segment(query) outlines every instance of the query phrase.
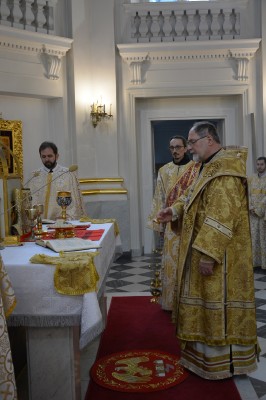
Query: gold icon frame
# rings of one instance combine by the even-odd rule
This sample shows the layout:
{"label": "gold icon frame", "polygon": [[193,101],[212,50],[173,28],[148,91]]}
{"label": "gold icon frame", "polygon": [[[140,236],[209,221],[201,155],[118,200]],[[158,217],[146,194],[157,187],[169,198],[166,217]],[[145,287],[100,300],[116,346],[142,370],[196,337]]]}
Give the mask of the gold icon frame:
{"label": "gold icon frame", "polygon": [[22,131],[22,122],[17,120],[6,120],[0,119],[0,177],[1,185],[0,189],[2,202],[1,209],[2,218],[0,218],[0,238],[7,238],[11,235],[12,216],[13,206],[12,206],[14,190],[17,189],[21,189],[23,177],[23,154]]}
{"label": "gold icon frame", "polygon": [[[6,120],[0,119],[0,140],[3,145],[3,149],[6,158],[8,171],[7,170],[8,177],[20,177],[22,180],[23,170],[23,154],[22,131],[22,121],[16,120]],[[0,176],[6,175],[2,164],[1,162],[0,169]]]}

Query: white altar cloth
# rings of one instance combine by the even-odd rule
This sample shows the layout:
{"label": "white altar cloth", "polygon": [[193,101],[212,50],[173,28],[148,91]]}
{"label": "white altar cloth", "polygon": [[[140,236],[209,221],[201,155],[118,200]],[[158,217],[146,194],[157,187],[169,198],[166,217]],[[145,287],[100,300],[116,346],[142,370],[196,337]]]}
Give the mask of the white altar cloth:
{"label": "white altar cloth", "polygon": [[62,327],[80,325],[81,327],[79,345],[81,349],[86,346],[89,342],[99,335],[104,328],[104,324],[98,301],[98,300],[104,289],[104,283],[107,276],[108,270],[115,256],[116,247],[121,244],[119,235],[115,237],[114,226],[111,222],[103,224],[92,224],[89,229],[105,229],[104,233],[99,241],[94,241],[95,245],[100,245],[99,253],[94,259],[95,266],[100,278],[98,285],[97,292],[88,293],[82,296],[73,296],[63,295],[56,292],[53,281],[55,266],[51,265],[37,264],[30,263],[29,260],[33,255],[41,253],[56,257],[57,253],[32,243],[28,242],[18,247],[7,247],[1,251],[4,264],[13,286],[17,300],[17,305],[12,315],[9,319],[9,325],[14,326],[45,327]]}

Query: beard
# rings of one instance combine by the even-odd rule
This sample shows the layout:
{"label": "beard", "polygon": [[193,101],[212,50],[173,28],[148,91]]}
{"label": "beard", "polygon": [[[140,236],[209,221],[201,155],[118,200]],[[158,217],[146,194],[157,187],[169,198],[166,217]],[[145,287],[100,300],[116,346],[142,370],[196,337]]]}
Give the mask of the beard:
{"label": "beard", "polygon": [[200,159],[198,154],[193,154],[193,161],[196,162],[200,162]]}
{"label": "beard", "polygon": [[54,169],[57,163],[56,160],[54,162],[48,161],[47,160],[44,164],[45,167],[51,170],[52,169]]}

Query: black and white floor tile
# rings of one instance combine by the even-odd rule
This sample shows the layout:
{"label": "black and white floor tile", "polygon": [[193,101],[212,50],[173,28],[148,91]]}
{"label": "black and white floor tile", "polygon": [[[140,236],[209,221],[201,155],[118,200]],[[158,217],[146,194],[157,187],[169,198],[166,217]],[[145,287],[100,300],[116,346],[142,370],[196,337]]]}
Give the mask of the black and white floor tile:
{"label": "black and white floor tile", "polygon": [[[110,298],[114,295],[119,296],[134,294],[141,295],[150,295],[150,285],[151,281],[154,277],[155,270],[158,269],[160,262],[160,255],[146,255],[148,256],[135,257],[131,258],[123,256],[114,262],[110,270],[106,284],[106,296]],[[257,323],[259,342],[261,348],[260,361],[258,364],[258,369],[247,377],[237,377],[235,381],[241,396],[242,400],[266,400],[266,270],[257,267],[254,271],[256,304],[257,308]]]}

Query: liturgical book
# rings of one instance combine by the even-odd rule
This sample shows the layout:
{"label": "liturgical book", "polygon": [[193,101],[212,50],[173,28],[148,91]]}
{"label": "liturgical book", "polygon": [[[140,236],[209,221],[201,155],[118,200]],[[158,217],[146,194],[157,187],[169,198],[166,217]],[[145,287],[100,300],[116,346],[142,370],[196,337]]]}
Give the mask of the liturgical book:
{"label": "liturgical book", "polygon": [[49,248],[54,251],[59,253],[59,252],[63,251],[65,252],[82,250],[93,249],[97,249],[101,247],[102,246],[97,245],[92,241],[90,240],[78,238],[67,238],[65,239],[54,239],[48,240],[40,239],[36,240],[36,244],[40,245],[41,246]]}

